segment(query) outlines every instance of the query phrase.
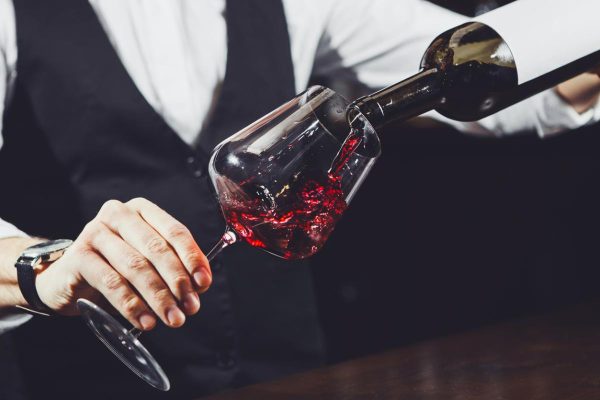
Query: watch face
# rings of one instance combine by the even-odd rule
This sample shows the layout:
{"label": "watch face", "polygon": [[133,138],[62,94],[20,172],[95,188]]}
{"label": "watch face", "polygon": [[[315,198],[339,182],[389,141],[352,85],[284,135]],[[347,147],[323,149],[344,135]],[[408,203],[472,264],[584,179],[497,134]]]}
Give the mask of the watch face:
{"label": "watch face", "polygon": [[67,248],[72,244],[72,240],[63,239],[59,239],[61,240],[56,240],[42,243],[32,246],[25,250],[22,255],[26,257],[36,258],[44,255],[49,254],[63,250]]}

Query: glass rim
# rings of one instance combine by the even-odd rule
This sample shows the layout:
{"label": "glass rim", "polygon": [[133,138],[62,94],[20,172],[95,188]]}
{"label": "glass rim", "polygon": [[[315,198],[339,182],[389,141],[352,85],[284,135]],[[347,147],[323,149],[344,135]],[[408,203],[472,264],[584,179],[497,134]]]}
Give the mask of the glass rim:
{"label": "glass rim", "polygon": [[[322,128],[341,145],[344,143],[349,134],[351,127],[350,123],[346,119],[348,134],[342,139],[331,131],[322,121],[316,112],[314,107],[310,104],[311,100],[318,99],[318,96],[328,93],[342,100],[346,111],[353,103],[333,89],[322,85],[312,85],[299,95],[298,107],[304,107],[309,106],[311,113]],[[367,159],[377,159],[381,154],[381,143],[377,132],[363,115],[359,113],[358,117],[372,133],[376,139],[376,150],[371,153],[365,154],[358,151],[357,154]]]}

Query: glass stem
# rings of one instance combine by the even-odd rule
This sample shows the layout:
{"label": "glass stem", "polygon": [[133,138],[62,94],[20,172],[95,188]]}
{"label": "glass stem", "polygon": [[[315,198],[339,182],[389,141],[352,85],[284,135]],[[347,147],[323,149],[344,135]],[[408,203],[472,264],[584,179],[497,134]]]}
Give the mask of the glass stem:
{"label": "glass stem", "polygon": [[207,255],[207,258],[209,262],[211,261],[227,247],[237,242],[238,239],[236,233],[229,229],[228,228],[219,241],[210,251]]}

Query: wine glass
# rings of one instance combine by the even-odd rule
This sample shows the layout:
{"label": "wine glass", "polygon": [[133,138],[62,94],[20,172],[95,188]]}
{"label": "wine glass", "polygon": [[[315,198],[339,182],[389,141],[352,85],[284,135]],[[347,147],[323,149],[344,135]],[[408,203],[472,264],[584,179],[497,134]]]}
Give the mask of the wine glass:
{"label": "wine glass", "polygon": [[[309,257],[320,250],[380,154],[379,139],[367,121],[352,121],[352,126],[361,128],[350,131],[347,115],[348,102],[332,90],[315,85],[274,111],[225,140],[214,149],[209,164],[209,173],[227,225],[224,235],[207,255],[209,261],[228,246],[242,240],[253,246],[285,259],[301,259]],[[164,371],[138,339],[141,331],[135,329],[127,330],[112,316],[88,300],[78,299],[78,306],[87,324],[101,341],[126,365],[141,378],[157,389],[168,391],[171,385]],[[353,114],[352,118],[363,118],[361,114]]]}

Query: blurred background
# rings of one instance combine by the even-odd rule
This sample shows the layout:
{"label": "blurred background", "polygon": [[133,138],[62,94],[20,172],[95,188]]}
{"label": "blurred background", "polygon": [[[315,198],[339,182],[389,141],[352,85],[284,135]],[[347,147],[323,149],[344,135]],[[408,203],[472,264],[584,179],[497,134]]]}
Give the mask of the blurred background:
{"label": "blurred background", "polygon": [[[322,253],[313,261],[323,324],[327,337],[331,361],[337,361],[438,336],[445,335],[533,313],[542,312],[599,296],[600,256],[597,245],[600,222],[600,191],[596,182],[600,173],[600,126],[593,126],[555,138],[541,140],[534,135],[500,140],[468,137],[442,125],[408,123],[380,132],[383,145],[383,155]],[[437,0],[438,5],[472,16],[511,1]],[[351,97],[358,88],[348,88],[337,82],[324,82]]]}

